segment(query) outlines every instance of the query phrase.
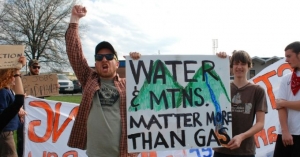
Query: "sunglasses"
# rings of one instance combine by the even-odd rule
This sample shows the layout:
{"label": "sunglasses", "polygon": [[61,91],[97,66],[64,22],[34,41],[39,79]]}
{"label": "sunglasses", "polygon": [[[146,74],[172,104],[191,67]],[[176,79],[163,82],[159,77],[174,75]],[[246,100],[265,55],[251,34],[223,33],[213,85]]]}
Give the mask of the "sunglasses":
{"label": "sunglasses", "polygon": [[40,66],[32,66],[33,69],[38,69],[36,68],[40,69]]}
{"label": "sunglasses", "polygon": [[114,59],[115,57],[115,55],[113,54],[96,54],[95,56],[95,60],[98,61],[102,61],[105,56],[106,60],[110,60],[109,61]]}

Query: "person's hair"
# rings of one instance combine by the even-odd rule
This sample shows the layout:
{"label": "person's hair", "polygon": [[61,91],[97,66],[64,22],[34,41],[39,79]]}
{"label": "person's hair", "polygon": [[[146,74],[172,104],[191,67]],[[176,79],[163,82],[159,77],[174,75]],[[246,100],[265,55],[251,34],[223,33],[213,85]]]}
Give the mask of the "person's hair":
{"label": "person's hair", "polygon": [[290,49],[295,53],[298,54],[300,53],[300,42],[298,41],[294,41],[296,42],[291,43],[288,45],[286,47],[284,51],[286,51]]}
{"label": "person's hair", "polygon": [[252,68],[252,60],[250,56],[246,51],[240,50],[234,50],[232,53],[232,55],[230,59],[230,68],[233,68],[233,63],[236,62],[240,62],[248,64],[248,68]]}
{"label": "person's hair", "polygon": [[0,89],[8,86],[11,82],[11,80],[14,75],[14,73],[15,69],[0,69]]}

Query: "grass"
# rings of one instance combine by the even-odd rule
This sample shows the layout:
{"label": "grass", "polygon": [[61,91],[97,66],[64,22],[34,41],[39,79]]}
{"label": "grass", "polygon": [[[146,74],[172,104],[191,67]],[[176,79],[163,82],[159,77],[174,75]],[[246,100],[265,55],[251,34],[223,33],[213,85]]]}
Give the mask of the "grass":
{"label": "grass", "polygon": [[45,99],[50,100],[65,102],[77,103],[78,104],[80,103],[82,96],[83,95],[62,95],[60,96],[55,96],[45,97]]}

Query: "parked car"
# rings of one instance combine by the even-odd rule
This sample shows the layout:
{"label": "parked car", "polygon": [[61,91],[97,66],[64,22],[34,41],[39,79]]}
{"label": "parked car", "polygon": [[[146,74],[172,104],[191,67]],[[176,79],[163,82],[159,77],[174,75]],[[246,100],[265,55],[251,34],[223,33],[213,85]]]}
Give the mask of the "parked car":
{"label": "parked car", "polygon": [[72,81],[74,85],[74,88],[73,93],[81,93],[82,91],[82,87],[79,81],[78,80],[74,80]]}
{"label": "parked car", "polygon": [[72,81],[64,74],[57,74],[58,78],[58,82],[60,85],[59,93],[63,94],[68,93],[72,93],[74,89],[74,85]]}

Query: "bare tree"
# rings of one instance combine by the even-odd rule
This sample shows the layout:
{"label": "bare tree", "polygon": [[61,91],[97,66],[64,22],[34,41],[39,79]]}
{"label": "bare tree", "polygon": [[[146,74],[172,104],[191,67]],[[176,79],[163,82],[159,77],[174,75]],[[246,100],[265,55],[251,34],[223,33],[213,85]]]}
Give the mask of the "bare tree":
{"label": "bare tree", "polygon": [[70,15],[72,7],[77,0],[5,0],[0,14],[0,44],[21,44],[26,45],[25,54],[28,59],[38,59],[41,63],[47,67],[49,71],[61,71],[70,66],[68,61],[65,49],[65,32],[68,26],[69,18],[65,18]]}

